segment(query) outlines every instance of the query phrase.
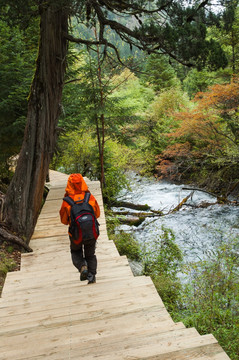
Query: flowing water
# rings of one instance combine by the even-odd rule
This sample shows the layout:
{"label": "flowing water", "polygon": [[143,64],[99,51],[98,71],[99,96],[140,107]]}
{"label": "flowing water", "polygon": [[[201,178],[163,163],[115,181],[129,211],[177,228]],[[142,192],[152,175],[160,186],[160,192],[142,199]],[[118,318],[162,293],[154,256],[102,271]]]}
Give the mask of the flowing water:
{"label": "flowing water", "polygon": [[196,208],[195,206],[201,204],[202,202],[215,203],[217,198],[201,191],[194,191],[193,195],[178,212],[170,213],[186,196],[190,194],[191,190],[183,190],[184,185],[177,185],[164,181],[159,181],[142,177],[130,172],[129,177],[131,190],[124,191],[120,194],[119,199],[125,201],[137,204],[148,204],[154,210],[162,210],[165,216],[155,217],[147,217],[139,227],[122,225],[118,228],[133,234],[135,238],[146,251],[153,250],[154,240],[158,238],[162,232],[162,226],[171,229],[175,236],[175,241],[182,251],[184,255],[184,262],[186,263],[200,259],[214,251],[217,245],[226,242],[230,239],[235,238],[239,238],[239,207],[231,205],[213,205],[203,208]]}

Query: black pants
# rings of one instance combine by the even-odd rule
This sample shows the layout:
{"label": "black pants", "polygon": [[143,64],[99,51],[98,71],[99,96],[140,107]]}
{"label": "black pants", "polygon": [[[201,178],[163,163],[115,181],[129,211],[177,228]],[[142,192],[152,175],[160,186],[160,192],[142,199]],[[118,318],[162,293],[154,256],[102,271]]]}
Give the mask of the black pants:
{"label": "black pants", "polygon": [[95,275],[97,271],[97,259],[95,253],[96,243],[96,239],[91,239],[93,240],[90,240],[86,243],[81,245],[78,249],[73,249],[71,246],[71,255],[73,264],[80,272],[82,265],[87,265],[88,269],[88,270],[91,274]]}

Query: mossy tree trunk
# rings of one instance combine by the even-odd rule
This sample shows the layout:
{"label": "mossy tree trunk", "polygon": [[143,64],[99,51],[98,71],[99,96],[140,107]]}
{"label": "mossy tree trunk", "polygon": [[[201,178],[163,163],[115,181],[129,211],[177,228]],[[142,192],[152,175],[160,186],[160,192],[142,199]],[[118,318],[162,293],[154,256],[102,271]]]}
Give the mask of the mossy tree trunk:
{"label": "mossy tree trunk", "polygon": [[3,217],[4,223],[7,227],[20,236],[28,243],[33,232],[42,203],[45,182],[49,167],[50,162],[54,152],[57,135],[57,124],[61,108],[61,101],[64,78],[66,67],[67,41],[64,35],[67,34],[68,24],[68,14],[65,8],[53,0],[45,3],[42,0],[39,8],[41,20],[40,27],[39,53],[37,58],[35,75],[31,87],[28,105],[27,122],[24,139],[15,174],[6,194],[3,210]]}

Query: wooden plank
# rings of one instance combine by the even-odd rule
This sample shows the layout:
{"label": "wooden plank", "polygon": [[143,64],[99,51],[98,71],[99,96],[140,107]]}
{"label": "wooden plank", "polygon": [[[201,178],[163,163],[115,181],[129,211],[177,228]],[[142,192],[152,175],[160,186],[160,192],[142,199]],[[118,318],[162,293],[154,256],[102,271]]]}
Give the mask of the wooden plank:
{"label": "wooden plank", "polygon": [[[73,265],[71,261],[71,257],[68,249],[67,253],[63,252],[64,257],[60,252],[59,258],[61,259],[61,266],[64,262],[65,266],[64,270],[56,272],[52,268],[52,262],[49,268],[49,264],[45,264],[47,267],[39,269],[37,264],[37,270],[31,267],[30,271],[26,272],[22,270],[21,271],[11,272],[7,274],[7,279],[9,278],[11,282],[18,281],[23,281],[29,278],[36,279],[39,277],[45,278],[49,275],[51,275],[53,279],[55,275],[63,276],[65,272],[66,274],[69,272],[71,273],[77,271],[77,270]],[[113,269],[119,265],[129,266],[127,257],[123,256],[119,256],[113,255],[115,256],[111,256],[103,257],[101,261],[101,256],[98,256],[98,273],[101,272],[101,269],[108,269],[107,271]],[[50,261],[51,257],[49,258],[45,258],[45,261]],[[41,258],[37,258],[33,258],[38,259],[41,263]]]}
{"label": "wooden plank", "polygon": [[[87,324],[82,322],[82,323],[72,325],[72,332],[75,336],[79,336],[78,334],[83,334],[84,340],[90,338],[109,337],[107,336],[119,335],[119,328],[121,333],[128,334],[128,336],[136,333],[141,334],[153,329],[160,333],[167,331],[171,331],[186,328],[182,323],[174,323],[170,321],[158,321],[158,317],[154,316],[151,312],[147,313],[143,311],[133,313],[125,314],[120,317],[116,317],[105,320],[104,319],[88,321]],[[42,343],[49,339],[59,341],[65,336],[65,327],[49,328],[43,328],[38,331],[25,333],[8,332],[6,337],[1,339],[0,351],[7,351],[9,348],[9,343],[11,342],[17,346],[27,342],[40,342]]]}
{"label": "wooden plank", "polygon": [[219,345],[218,343],[212,343],[214,344],[205,345],[188,349],[189,348],[164,354],[158,354],[154,356],[148,356],[141,359],[154,360],[183,360],[181,359],[189,360],[193,359],[202,360],[231,360],[228,356]]}
{"label": "wooden plank", "polygon": [[[25,258],[21,265],[21,271],[25,271],[31,267],[31,271],[40,271],[48,269],[59,269],[67,267],[71,268],[72,266],[71,256],[68,248],[65,253],[57,254],[59,253],[52,253],[42,258],[37,256],[33,256]],[[106,262],[112,262],[111,268],[112,267],[114,268],[118,261],[122,263],[123,260],[118,260],[120,259],[115,260],[115,252],[109,250],[108,254],[105,254],[105,252],[101,252],[97,248],[96,255],[98,259],[98,268],[100,267],[103,260]],[[129,267],[128,260],[124,260],[124,265]],[[50,261],[50,267],[48,262],[46,261]],[[110,253],[113,256],[109,256]]]}
{"label": "wooden plank", "polygon": [[[14,289],[7,286],[3,288],[2,297],[3,298],[9,297],[14,295],[16,298],[23,297],[27,296],[28,298],[31,294],[39,296],[42,291],[42,285],[32,281],[32,283],[28,286],[17,288],[17,285]],[[117,281],[121,278],[129,278],[130,275],[133,279],[133,275],[129,267],[123,267],[125,268],[118,267],[111,271],[109,275],[107,271],[103,271],[97,274],[97,284],[108,281]],[[52,283],[46,283],[43,289],[46,292],[52,291],[52,287],[58,296],[64,291],[68,291],[73,286],[72,282],[77,282],[73,279],[71,283],[70,281],[64,282],[66,281],[58,282],[56,281]],[[78,286],[78,283],[75,284]]]}
{"label": "wooden plank", "polygon": [[[49,304],[51,306],[52,301],[52,307],[57,307],[59,302],[65,301],[69,303],[69,296],[73,299],[75,296],[78,300],[79,297],[87,297],[88,301],[94,301],[96,297],[101,297],[108,292],[111,297],[113,292],[116,298],[119,291],[124,291],[129,288],[133,289],[136,287],[143,287],[147,285],[151,285],[152,287],[152,282],[150,278],[142,276],[142,277],[132,278],[124,277],[126,278],[120,278],[117,282],[113,282],[109,281],[105,282],[102,281],[89,287],[85,282],[79,282],[79,274],[70,274],[71,279],[67,279],[68,283],[70,280],[71,284],[70,289],[66,292],[62,292],[61,297],[57,301],[53,301],[56,299],[56,289],[52,287],[52,290],[45,294],[44,287],[42,290],[43,296],[39,297],[34,295],[30,297],[20,297],[16,303],[16,298],[2,298],[0,302],[0,307],[6,307],[5,315],[12,315],[12,312],[15,308],[18,313],[25,312],[28,305],[32,307],[35,303],[39,307],[44,306]],[[163,306],[163,304],[160,297],[158,297],[158,305]],[[152,290],[155,292],[155,289]]]}
{"label": "wooden plank", "polygon": [[[95,305],[94,307],[90,306],[80,306],[80,302],[78,299],[78,308],[71,309],[68,307],[62,307],[60,310],[56,309],[51,312],[38,312],[34,313],[30,316],[18,315],[19,322],[13,317],[7,321],[6,318],[0,329],[0,333],[4,336],[9,332],[15,332],[18,334],[23,333],[36,332],[41,329],[52,328],[57,328],[63,326],[72,326],[75,324],[85,323],[86,327],[89,320],[108,320],[115,317],[120,317],[125,314],[140,311],[143,309],[146,311],[151,308],[158,306],[155,298],[151,299],[142,297],[138,303],[130,301],[129,299],[122,299],[122,305],[115,300],[115,301],[106,302],[105,306],[102,301],[99,306]],[[165,310],[161,308],[162,311],[159,318],[159,321],[170,321],[170,317]]]}
{"label": "wooden plank", "polygon": [[141,359],[147,356],[155,354],[163,354],[186,348],[198,347],[204,344],[207,345],[216,341],[210,336],[201,337],[195,336],[188,331],[184,333],[180,330],[180,334],[169,332],[161,334],[155,334],[141,337],[136,334],[134,336],[126,337],[122,336],[122,342],[120,334],[114,339],[107,339],[109,343],[105,344],[101,337],[97,341],[95,340],[91,343],[88,341],[81,341],[81,336],[78,335],[77,339],[66,338],[64,343],[55,346],[54,341],[48,349],[45,348],[41,349],[41,346],[31,348],[29,352],[24,349],[20,352],[13,348],[11,351],[1,353],[9,360],[37,359],[46,358],[50,360],[80,359],[89,360],[94,358],[108,360],[137,359]]}
{"label": "wooden plank", "polygon": [[[21,351],[16,347],[12,350],[7,352],[9,360],[14,358],[18,359],[30,353],[34,345],[41,344],[40,349],[38,345],[35,354],[46,352],[53,346],[58,349],[61,349],[68,345],[68,339],[65,329],[60,333],[56,331],[49,331],[41,334],[40,339],[33,335],[29,340]],[[77,342],[79,339],[79,334],[81,334],[80,338],[82,343],[81,349],[86,346],[86,343],[95,341],[97,347],[97,342],[103,343],[104,341],[105,346],[112,343],[119,335],[119,329],[114,326],[108,326],[109,329],[100,328],[97,332],[93,327],[91,331],[84,331],[84,327],[77,325],[79,326],[73,326],[71,336],[71,343]],[[145,327],[135,325],[135,329],[131,324],[127,326],[122,327],[121,332],[123,338],[128,340],[132,337],[139,336],[149,339],[158,334],[163,334],[164,330],[160,324],[145,325]],[[168,331],[171,335],[178,336],[180,331],[186,332],[188,337],[193,337],[195,334],[195,330],[181,328],[183,329],[173,329]],[[13,337],[18,344],[17,337]],[[47,342],[44,340],[48,334]],[[6,351],[4,347],[0,351]],[[164,321],[163,326],[167,325]]]}
{"label": "wooden plank", "polygon": [[211,335],[202,337],[197,336],[193,337],[181,335],[183,336],[170,336],[170,333],[165,333],[165,339],[152,337],[144,339],[136,336],[129,339],[129,341],[123,342],[113,342],[110,347],[102,346],[94,346],[82,349],[81,346],[80,340],[75,344],[70,343],[70,349],[69,347],[61,352],[59,348],[57,353],[47,354],[49,360],[55,359],[62,360],[70,350],[70,359],[75,360],[80,353],[82,358],[85,360],[89,360],[95,358],[104,360],[143,359],[153,354],[162,354],[174,352],[181,349],[188,349],[210,344],[215,343],[215,339]]}
{"label": "wooden plank", "polygon": [[[45,291],[47,287],[52,286],[56,287],[69,282],[69,277],[74,276],[75,280],[75,273],[76,273],[73,268],[68,271],[60,271],[56,272],[52,271],[46,271],[34,277],[34,274],[28,273],[27,276],[19,276],[14,278],[10,276],[9,284],[6,289],[4,294],[8,294],[11,292],[23,292],[33,287],[42,287],[42,291]],[[103,266],[99,269],[97,274],[99,278],[106,275],[110,269],[105,269]],[[112,273],[117,273],[120,269],[122,265],[118,264],[111,268]],[[127,272],[130,276],[128,277],[133,284],[135,277],[131,276],[131,272],[127,268]],[[77,277],[79,277],[79,273],[77,271]],[[109,275],[109,280],[111,278]],[[74,271],[74,275],[73,272]]]}

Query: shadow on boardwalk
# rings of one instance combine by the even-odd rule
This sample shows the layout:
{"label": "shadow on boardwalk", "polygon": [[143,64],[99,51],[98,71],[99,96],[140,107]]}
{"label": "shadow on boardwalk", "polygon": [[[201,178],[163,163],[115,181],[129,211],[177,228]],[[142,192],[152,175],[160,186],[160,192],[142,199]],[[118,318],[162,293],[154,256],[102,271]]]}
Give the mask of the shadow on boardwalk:
{"label": "shadow on boardwalk", "polygon": [[188,329],[181,323],[174,323],[165,308],[150,278],[144,276],[134,277],[126,258],[119,255],[113,242],[108,239],[101,193],[99,183],[86,180],[90,190],[96,197],[101,209],[100,226],[101,233],[97,244],[98,271],[96,284],[89,285],[85,282],[80,282],[78,273],[71,263],[67,227],[60,223],[59,212],[68,176],[51,170],[50,177],[49,194],[38,220],[36,228],[30,243],[33,252],[22,256],[21,271],[8,274],[0,301],[0,360],[9,360],[45,359],[54,360],[80,359],[119,360],[126,359],[195,360],[228,360],[229,358],[218,344],[215,338],[210,334],[201,336],[194,328]]}

